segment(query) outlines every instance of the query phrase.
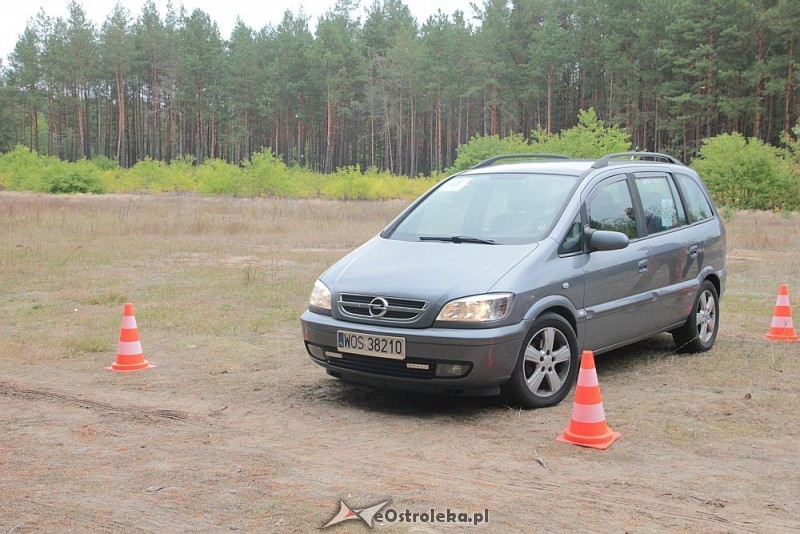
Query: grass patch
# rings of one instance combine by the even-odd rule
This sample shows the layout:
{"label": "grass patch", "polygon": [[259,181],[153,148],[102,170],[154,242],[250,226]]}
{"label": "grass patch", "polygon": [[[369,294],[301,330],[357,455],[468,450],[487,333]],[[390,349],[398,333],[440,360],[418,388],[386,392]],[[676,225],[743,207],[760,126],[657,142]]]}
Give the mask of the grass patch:
{"label": "grass patch", "polygon": [[66,343],[67,354],[74,356],[85,354],[106,352],[114,349],[109,341],[108,337],[103,337],[91,335],[69,339]]}

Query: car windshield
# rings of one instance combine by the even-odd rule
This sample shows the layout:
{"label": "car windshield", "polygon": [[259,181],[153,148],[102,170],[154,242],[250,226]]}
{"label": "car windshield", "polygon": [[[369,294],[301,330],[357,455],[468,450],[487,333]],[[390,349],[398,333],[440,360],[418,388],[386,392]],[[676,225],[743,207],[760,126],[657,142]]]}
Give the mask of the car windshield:
{"label": "car windshield", "polygon": [[539,241],[547,235],[561,213],[577,182],[577,176],[533,173],[499,173],[455,176],[444,182],[427,196],[389,231],[386,237],[402,240],[432,242],[441,241],[459,244],[519,244]]}

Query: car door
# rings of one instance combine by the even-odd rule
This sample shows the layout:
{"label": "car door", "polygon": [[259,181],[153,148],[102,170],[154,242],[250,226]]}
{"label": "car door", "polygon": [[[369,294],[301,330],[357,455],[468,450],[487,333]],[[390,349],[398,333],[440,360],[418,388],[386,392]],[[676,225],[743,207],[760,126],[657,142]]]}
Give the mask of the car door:
{"label": "car door", "polygon": [[640,238],[641,230],[636,218],[636,207],[632,199],[630,179],[624,175],[619,175],[599,183],[591,192],[585,205],[589,228],[624,232],[631,241],[625,249],[589,252],[584,268],[586,325],[585,345],[587,349],[599,350],[615,346],[642,335],[649,327],[649,305],[652,296],[649,291],[649,285],[645,278],[648,268],[648,246]]}
{"label": "car door", "polygon": [[640,199],[647,235],[643,240],[648,246],[648,267],[645,278],[653,297],[651,304],[650,323],[651,331],[658,331],[685,320],[691,308],[697,287],[697,258],[700,246],[693,232],[686,231],[686,215],[672,178],[668,173],[635,173],[634,185]]}

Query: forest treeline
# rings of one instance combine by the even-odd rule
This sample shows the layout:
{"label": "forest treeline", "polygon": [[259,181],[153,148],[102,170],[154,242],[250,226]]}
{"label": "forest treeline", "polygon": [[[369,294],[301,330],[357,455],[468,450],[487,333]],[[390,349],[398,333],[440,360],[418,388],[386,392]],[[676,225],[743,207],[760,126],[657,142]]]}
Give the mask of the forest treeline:
{"label": "forest treeline", "polygon": [[452,168],[459,146],[476,136],[544,136],[576,126],[580,110],[592,109],[608,124],[621,126],[638,149],[669,152],[686,161],[699,153],[703,139],[734,132],[778,146],[798,120],[800,73],[797,44],[800,33],[800,3],[795,0],[487,0],[475,4],[474,19],[459,11],[416,21],[402,0],[374,0],[358,18],[356,0],[337,0],[312,29],[304,13],[287,11],[278,25],[255,29],[240,19],[227,38],[205,12],[171,8],[162,15],[151,0],[135,15],[116,4],[99,28],[91,23],[79,2],[71,1],[66,19],[41,12],[24,27],[0,79],[0,152],[10,152],[20,143],[42,155],[72,161],[103,156],[126,168],[143,161],[192,161],[221,160],[238,165],[267,149],[288,164],[327,174],[348,166],[413,177]]}
{"label": "forest treeline", "polygon": [[[353,200],[414,199],[451,173],[467,169],[490,157],[500,154],[555,154],[575,158],[597,158],[607,154],[632,151],[630,135],[618,126],[605,124],[592,108],[580,112],[577,125],[554,134],[548,134],[540,128],[533,132],[529,141],[518,133],[501,138],[496,135],[473,137],[468,143],[460,145],[454,165],[443,173],[434,170],[429,177],[406,177],[372,167],[364,169],[358,165],[341,167],[330,173],[322,173],[297,165],[288,165],[267,148],[236,164],[216,158],[208,158],[198,165],[191,156],[176,157],[170,163],[146,158],[126,169],[104,156],[70,162],[51,156],[42,155],[22,145],[0,156],[0,190],[32,191],[46,193],[193,193],[228,196],[314,198]],[[800,210],[800,125],[785,140],[786,147],[775,147],[756,138],[745,138],[740,133],[724,134],[705,139],[698,155],[691,164],[701,175],[718,205],[731,209],[753,209],[790,212]]]}

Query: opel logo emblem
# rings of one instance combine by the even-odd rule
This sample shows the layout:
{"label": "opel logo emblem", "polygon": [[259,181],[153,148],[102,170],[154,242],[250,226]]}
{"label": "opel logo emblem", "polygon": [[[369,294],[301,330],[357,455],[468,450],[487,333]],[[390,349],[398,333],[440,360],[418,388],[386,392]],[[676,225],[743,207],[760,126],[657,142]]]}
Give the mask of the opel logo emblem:
{"label": "opel logo emblem", "polygon": [[381,297],[376,297],[370,302],[369,307],[369,312],[372,317],[383,317],[387,313],[388,305],[387,300]]}

